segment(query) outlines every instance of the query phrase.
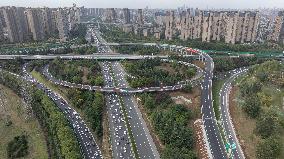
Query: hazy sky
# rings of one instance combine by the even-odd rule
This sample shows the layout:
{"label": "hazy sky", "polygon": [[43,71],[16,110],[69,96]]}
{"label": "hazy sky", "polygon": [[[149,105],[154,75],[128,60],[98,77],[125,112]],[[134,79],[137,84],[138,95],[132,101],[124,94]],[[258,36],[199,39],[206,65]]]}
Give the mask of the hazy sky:
{"label": "hazy sky", "polygon": [[103,8],[113,7],[116,8],[125,8],[123,7],[132,8],[145,8],[147,5],[151,8],[176,8],[184,5],[192,7],[197,7],[202,9],[207,8],[242,8],[240,9],[247,8],[253,8],[266,7],[273,8],[275,7],[280,8],[284,8],[284,0],[0,0],[0,6],[8,6],[6,5],[15,6],[23,6],[40,7],[45,6],[52,7],[67,6],[71,6],[73,2],[80,6],[84,6],[88,8],[96,8],[94,7]]}

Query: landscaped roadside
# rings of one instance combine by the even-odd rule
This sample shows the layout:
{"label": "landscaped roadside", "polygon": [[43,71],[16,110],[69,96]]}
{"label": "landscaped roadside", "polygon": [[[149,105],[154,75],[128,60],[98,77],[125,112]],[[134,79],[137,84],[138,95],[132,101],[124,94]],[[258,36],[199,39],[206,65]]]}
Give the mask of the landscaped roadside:
{"label": "landscaped roadside", "polygon": [[6,149],[9,142],[12,141],[15,136],[26,135],[27,137],[29,149],[28,147],[28,156],[24,157],[27,158],[44,159],[48,158],[47,148],[45,138],[43,133],[37,120],[32,116],[28,116],[27,110],[25,110],[23,101],[20,97],[16,95],[13,91],[6,87],[0,84],[0,154],[1,158],[7,158],[7,153]]}
{"label": "landscaped roadside", "polygon": [[262,64],[254,66],[249,72],[247,76],[237,80],[238,81],[233,88],[230,95],[230,112],[240,143],[245,154],[246,158],[252,159],[256,158],[261,159],[265,159],[284,158],[284,136],[283,131],[284,125],[284,115],[283,100],[284,96],[283,81],[283,75],[281,75],[281,71],[283,71],[283,66],[276,61],[269,61]]}
{"label": "landscaped roadside", "polygon": [[[61,86],[56,85],[46,79],[43,75],[38,72],[34,70],[31,73],[33,77],[37,79],[39,82],[43,83],[48,87],[59,94],[65,99],[67,100],[71,107],[73,107],[82,117],[92,132],[93,133],[96,140],[102,151],[104,157],[110,157],[111,155],[110,146],[108,142],[109,140],[108,134],[109,134],[106,120],[107,119],[102,117],[104,113],[106,108],[102,106],[104,102],[105,101],[95,101],[95,99],[97,100],[101,100],[101,95],[88,91],[83,91],[75,89],[72,89]],[[83,101],[87,102],[89,103],[84,104]],[[89,97],[89,100],[84,99]],[[93,99],[94,101],[90,100]]]}

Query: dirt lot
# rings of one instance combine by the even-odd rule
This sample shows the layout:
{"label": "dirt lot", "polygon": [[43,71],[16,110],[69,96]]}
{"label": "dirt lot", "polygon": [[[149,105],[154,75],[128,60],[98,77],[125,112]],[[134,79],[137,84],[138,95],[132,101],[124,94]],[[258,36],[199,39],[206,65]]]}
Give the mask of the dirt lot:
{"label": "dirt lot", "polygon": [[249,118],[238,104],[237,102],[238,98],[238,90],[240,90],[236,87],[233,87],[230,96],[229,100],[230,99],[229,103],[230,107],[230,113],[236,130],[239,141],[245,154],[246,158],[251,159],[255,159],[256,157],[256,146],[260,139],[259,137],[254,134],[254,130],[256,126],[256,120],[252,119]]}
{"label": "dirt lot", "polygon": [[81,67],[81,69],[83,72],[82,81],[83,83],[87,83],[88,82],[87,77],[89,73],[88,68],[84,67]]}
{"label": "dirt lot", "polygon": [[175,74],[176,70],[175,72],[174,68],[172,68],[170,63],[162,63],[161,66],[157,66],[156,68],[158,68],[158,69],[166,71],[170,73],[170,75],[171,75]]}
{"label": "dirt lot", "polygon": [[194,64],[199,67],[203,69],[205,68],[205,67],[202,61],[193,61],[193,65]]}
{"label": "dirt lot", "polygon": [[183,99],[174,99],[175,103],[178,104],[183,104],[188,108],[192,110],[194,117],[195,120],[201,117],[200,106],[200,97],[201,91],[199,87],[194,87],[192,91],[192,93],[185,93],[180,91],[172,92],[170,94],[171,97],[176,97],[180,96],[192,102],[188,102]]}

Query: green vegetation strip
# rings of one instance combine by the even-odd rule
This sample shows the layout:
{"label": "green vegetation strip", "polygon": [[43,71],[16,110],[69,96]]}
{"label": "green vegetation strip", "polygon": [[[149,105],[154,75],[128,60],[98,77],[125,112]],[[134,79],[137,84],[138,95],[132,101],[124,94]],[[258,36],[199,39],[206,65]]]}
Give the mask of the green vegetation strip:
{"label": "green vegetation strip", "polygon": [[256,125],[255,129],[253,131],[254,134],[262,139],[255,144],[256,149],[255,153],[257,158],[261,159],[274,158],[283,158],[284,153],[283,148],[284,113],[283,110],[283,92],[284,84],[283,75],[284,65],[277,61],[268,61],[259,65],[255,65],[249,70],[248,75],[241,81],[239,85],[241,96],[240,96],[243,101],[242,108],[246,115],[255,121]]}
{"label": "green vegetation strip", "polygon": [[216,119],[218,122],[220,119],[220,110],[219,108],[220,104],[219,93],[226,79],[222,79],[224,80],[213,81],[212,91],[213,97],[213,107]]}
{"label": "green vegetation strip", "polygon": [[221,115],[220,108],[220,98],[219,93],[221,89],[225,82],[228,78],[225,79],[216,81],[213,82],[212,90],[213,98],[213,110],[214,108],[215,117],[217,121],[217,125],[221,133],[220,133],[222,140],[222,142],[226,141],[226,139],[224,129],[221,123],[220,122]]}

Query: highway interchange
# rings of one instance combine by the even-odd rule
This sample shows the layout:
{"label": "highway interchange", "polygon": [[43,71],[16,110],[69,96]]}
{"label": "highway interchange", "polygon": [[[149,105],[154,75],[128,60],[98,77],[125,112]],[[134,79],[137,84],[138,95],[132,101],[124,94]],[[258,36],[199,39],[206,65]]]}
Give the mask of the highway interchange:
{"label": "highway interchange", "polygon": [[[186,83],[181,83],[177,85],[164,87],[135,89],[129,87],[124,77],[126,73],[120,63],[115,61],[107,62],[101,62],[102,70],[105,81],[105,87],[101,87],[76,84],[56,79],[48,73],[48,65],[43,70],[43,74],[51,81],[58,84],[70,87],[106,92],[106,102],[111,135],[110,134],[113,156],[115,158],[160,158],[155,145],[135,100],[134,96],[125,92],[135,93],[139,92],[176,90],[181,88]],[[203,79],[201,83],[201,107],[202,118],[206,134],[206,139],[209,144],[208,150],[210,158],[219,159],[228,158],[227,154],[225,150],[224,142],[221,137],[221,131],[218,126],[213,108],[212,97],[212,83],[214,63],[211,57],[198,49],[199,54],[202,55],[202,60],[205,59],[205,68],[203,72]],[[85,158],[102,158],[101,152],[88,128],[77,112],[71,108],[67,102],[59,95],[55,93],[42,84],[38,82],[27,73],[24,66],[25,75],[24,79],[34,83],[37,87],[45,92],[57,105],[66,116],[68,120],[72,125],[80,143],[81,148]],[[224,85],[220,91],[221,103],[220,107],[222,114],[222,125],[225,131],[226,138],[228,142],[237,144],[237,149],[231,153],[236,158],[244,158],[242,151],[235,134],[228,110],[228,95],[230,86],[232,81],[247,70],[244,69],[236,72]],[[63,59],[125,59],[139,59],[150,58],[145,56],[127,56],[113,53],[109,46],[100,44],[107,44],[105,40],[100,36],[99,30],[92,30],[91,33],[94,38],[99,50],[99,54],[91,55],[60,55],[59,57]],[[20,57],[24,59],[55,59],[59,55],[49,55],[47,56],[37,55]],[[19,55],[1,55],[0,59],[15,59]],[[136,156],[133,147],[136,147],[139,157]],[[131,142],[130,136],[133,136],[134,143]],[[127,126],[128,122],[130,126],[130,130]],[[166,56],[161,58],[167,58]]]}
{"label": "highway interchange", "polygon": [[[82,59],[102,60],[134,60],[150,58],[167,58],[170,56],[164,55],[127,55],[116,53],[103,53],[105,54],[98,53],[94,53],[96,54],[86,55],[59,55],[61,54],[55,55],[0,55],[0,60],[10,60],[18,58],[21,58],[25,60],[51,60],[57,58],[69,60]],[[193,56],[197,57],[194,55],[184,55],[189,57],[191,56]]]}

